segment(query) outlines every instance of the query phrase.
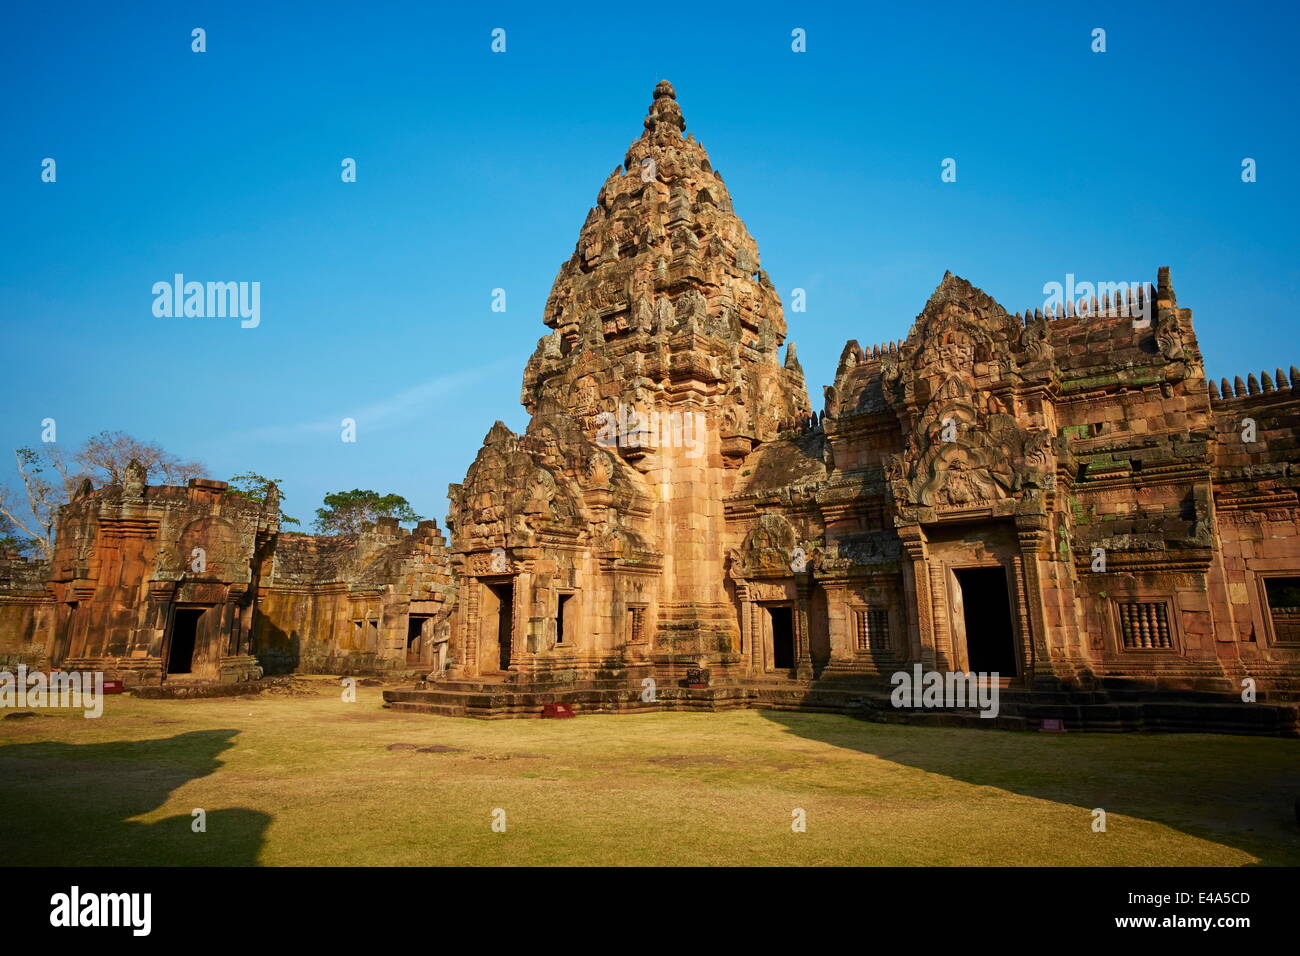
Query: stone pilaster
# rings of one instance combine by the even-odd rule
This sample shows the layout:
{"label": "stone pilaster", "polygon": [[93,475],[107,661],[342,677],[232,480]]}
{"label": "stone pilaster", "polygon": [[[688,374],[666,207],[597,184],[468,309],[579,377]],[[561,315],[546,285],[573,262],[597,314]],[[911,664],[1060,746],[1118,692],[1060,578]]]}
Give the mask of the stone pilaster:
{"label": "stone pilaster", "polygon": [[928,557],[925,533],[919,524],[903,525],[897,529],[905,552],[904,571],[905,598],[915,610],[915,617],[909,627],[911,648],[909,656],[911,662],[918,662],[928,669],[934,669],[936,661],[933,628],[933,607],[928,566]]}
{"label": "stone pilaster", "polygon": [[941,671],[954,670],[956,666],[957,656],[953,645],[950,621],[951,609],[949,605],[944,566],[939,563],[928,563],[931,603],[933,609],[932,622],[936,668]]}
{"label": "stone pilaster", "polygon": [[795,676],[799,679],[812,679],[813,673],[810,646],[809,609],[812,587],[811,575],[807,573],[795,574],[796,599],[793,616],[795,635]]}
{"label": "stone pilaster", "polygon": [[1028,607],[1028,619],[1024,623],[1029,631],[1029,639],[1034,651],[1034,676],[1050,676],[1053,672],[1050,650],[1047,645],[1047,639],[1040,570],[1040,553],[1047,534],[1047,517],[1041,514],[1022,514],[1016,516],[1016,523],[1024,581],[1025,601]]}

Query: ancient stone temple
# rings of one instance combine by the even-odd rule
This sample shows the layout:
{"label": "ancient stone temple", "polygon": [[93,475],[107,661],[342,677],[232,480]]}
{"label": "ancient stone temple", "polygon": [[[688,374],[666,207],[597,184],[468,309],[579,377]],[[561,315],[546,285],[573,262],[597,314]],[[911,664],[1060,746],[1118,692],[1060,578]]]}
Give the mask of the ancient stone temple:
{"label": "ancient stone temple", "polygon": [[1,659],[110,670],[138,681],[221,680],[294,671],[412,675],[412,687],[384,692],[390,708],[447,715],[538,716],[559,704],[580,712],[758,707],[836,710],[893,719],[889,689],[899,672],[971,673],[1002,696],[1000,726],[1029,727],[1049,717],[1081,729],[1196,729],[1297,734],[1300,708],[1300,372],[1294,367],[1217,385],[1207,381],[1189,310],[1179,306],[1168,268],[1148,281],[1014,314],[963,279],[945,274],[902,340],[866,348],[851,340],[815,414],[775,290],[719,173],[686,126],[671,85],[659,83],[641,134],[602,186],[544,308],[545,333],[524,370],[521,400],[531,418],[521,435],[496,422],[462,483],[449,488],[448,542],[430,521],[409,532],[390,520],[348,537],[281,534],[276,501],[248,502],[216,482],[147,489],[138,473],[121,488],[86,489],[64,510],[50,567],[0,559]]}
{"label": "ancient stone temple", "polygon": [[382,519],[358,533],[326,536],[280,535],[261,580],[254,634],[256,655],[269,674],[311,673],[380,674],[425,673],[439,665],[448,637],[448,622],[455,595],[445,543],[434,521],[422,521],[413,531],[401,528],[396,519]]}
{"label": "ancient stone temple", "polygon": [[0,666],[97,671],[128,686],[236,683],[294,671],[354,674],[419,674],[436,665],[445,643],[452,585],[445,547],[434,521],[422,522],[414,532],[400,528],[395,520],[382,520],[356,535],[280,535],[278,492],[259,502],[231,492],[225,482],[193,478],[187,487],[147,486],[143,469],[133,461],[122,485],[92,489],[88,481],[59,515],[55,550],[50,563],[0,559]]}
{"label": "ancient stone temple", "polygon": [[453,628],[451,677],[507,672],[520,678],[584,678],[611,670],[673,673],[701,661],[729,667],[740,661],[740,634],[722,541],[728,532],[724,500],[733,490],[738,466],[753,448],[809,421],[810,411],[803,377],[792,347],[779,359],[786,331],[778,296],[760,268],[757,247],[734,212],[726,187],[693,137],[683,138],[684,121],[669,84],[659,85],[641,137],[607,180],[547,301],[544,321],[552,331],[541,339],[524,372],[522,400],[532,417],[525,434],[516,436],[498,422],[461,486],[452,487],[449,529],[466,586]]}
{"label": "ancient stone temple", "polygon": [[165,674],[211,680],[238,681],[262,675],[251,649],[251,628],[256,576],[276,525],[278,501],[269,514],[262,505],[225,494],[226,483],[194,479],[186,487],[146,486],[144,469],[132,461],[122,485],[92,490],[88,481],[61,511],[55,549],[48,571],[48,596],[52,612],[44,649],[51,664],[67,670],[99,671],[132,685],[161,682]]}
{"label": "ancient stone temple", "polygon": [[[537,714],[550,702],[591,710],[776,706],[846,709],[868,705],[901,669],[980,672],[999,682],[1012,715],[1058,714],[1085,726],[1217,726],[1293,730],[1300,661],[1300,542],[1296,537],[1296,398],[1285,373],[1218,394],[1206,381],[1188,310],[1178,307],[1167,268],[1154,283],[1041,312],[1013,314],[964,280],[946,274],[904,340],[867,349],[849,342],[819,416],[812,415],[801,370],[775,293],[721,178],[686,127],[671,85],[659,83],[643,131],[602,187],[544,309],[545,334],[524,371],[522,401],[532,418],[521,436],[495,424],[462,485],[452,486],[449,524],[459,600],[451,619],[449,664],[412,690],[385,694],[393,708],[485,716]],[[1239,693],[1248,677],[1260,696],[1246,704]]]}

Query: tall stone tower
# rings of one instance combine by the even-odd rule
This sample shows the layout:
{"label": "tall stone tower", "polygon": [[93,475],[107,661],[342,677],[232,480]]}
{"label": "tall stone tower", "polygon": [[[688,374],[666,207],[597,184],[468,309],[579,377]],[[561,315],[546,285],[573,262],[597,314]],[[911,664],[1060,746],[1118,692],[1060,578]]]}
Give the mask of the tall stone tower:
{"label": "tall stone tower", "polygon": [[726,593],[724,497],[732,491],[738,465],[756,446],[806,422],[811,414],[804,379],[792,343],[780,361],[786,328],[779,297],[761,268],[756,244],[734,211],[729,193],[702,146],[689,134],[672,85],[660,82],[640,136],[605,182],[582,227],[574,254],[560,269],[542,316],[549,329],[525,368],[521,400],[532,417],[524,436],[515,436],[500,423],[494,427],[464,483],[450,489],[453,548],[462,555],[471,599],[461,608],[460,645],[451,655],[466,677],[499,670],[539,677],[610,668],[616,661],[677,666],[689,661],[724,662],[739,651],[737,613]]}

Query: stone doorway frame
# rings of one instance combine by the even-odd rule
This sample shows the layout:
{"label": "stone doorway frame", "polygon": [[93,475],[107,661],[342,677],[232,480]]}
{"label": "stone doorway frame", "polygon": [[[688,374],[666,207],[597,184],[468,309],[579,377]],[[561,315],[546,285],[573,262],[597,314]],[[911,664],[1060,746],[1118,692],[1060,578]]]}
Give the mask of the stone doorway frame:
{"label": "stone doorway frame", "polygon": [[951,667],[958,672],[969,672],[970,668],[961,583],[956,572],[964,570],[997,569],[1002,571],[1006,584],[1006,597],[1012,631],[1011,638],[1017,673],[1009,676],[1014,682],[1024,679],[1027,673],[1028,650],[1018,597],[1016,569],[996,560],[944,564],[946,591],[946,608],[935,611],[945,610],[947,617]]}
{"label": "stone doorway frame", "polygon": [[[460,662],[460,672],[469,679],[478,676],[497,676],[518,670],[524,656],[519,624],[520,606],[520,571],[513,570],[492,574],[471,575],[465,603],[465,616],[461,628],[464,638],[463,644],[455,652]],[[484,667],[484,596],[494,588],[511,588],[510,671],[499,670],[497,666]],[[497,639],[489,642],[492,659],[497,659]]]}
{"label": "stone doorway frame", "polygon": [[[160,650],[161,682],[176,679],[192,679],[195,675],[195,659],[200,652],[207,649],[203,641],[203,625],[208,615],[214,611],[220,612],[221,605],[187,602],[175,602],[168,610],[164,635]],[[199,611],[194,623],[194,635],[190,653],[190,670],[172,673],[171,668],[171,660],[175,636],[176,621],[179,612]],[[220,648],[215,665],[219,674],[220,668]]]}
{"label": "stone doorway frame", "polygon": [[[479,591],[474,609],[474,615],[471,626],[476,636],[475,672],[479,675],[498,676],[518,670],[521,658],[521,646],[519,620],[520,609],[518,579],[518,574],[507,574],[479,576],[473,579]],[[509,665],[505,671],[499,668],[500,641],[499,632],[501,613],[498,589],[508,589],[510,601]],[[493,629],[497,635],[489,640],[484,641],[484,628],[486,624],[483,613],[485,593],[491,593],[498,604],[492,618],[498,627]],[[496,662],[490,667],[484,667],[484,660]]]}
{"label": "stone doorway frame", "polygon": [[[904,601],[910,620],[908,638],[910,660],[932,670],[959,670],[951,626],[953,576],[948,569],[999,565],[1006,571],[1011,600],[1012,621],[1016,639],[1019,674],[1013,681],[1029,685],[1047,665],[1047,653],[1042,645],[1044,612],[1039,587],[1038,552],[1046,535],[1045,519],[1037,515],[1018,515],[1014,517],[1015,546],[1008,545],[1002,560],[990,554],[973,561],[958,557],[951,561],[944,559],[945,541],[930,538],[948,529],[953,522],[909,523],[896,527],[903,549],[902,561]],[[974,525],[979,522],[963,520],[962,525]],[[1010,517],[996,514],[994,520]]]}
{"label": "stone doorway frame", "polygon": [[[800,663],[800,652],[802,645],[800,639],[800,618],[798,601],[788,600],[765,600],[753,602],[758,611],[758,630],[759,672],[761,676],[775,675],[794,679]],[[778,668],[775,663],[775,650],[773,621],[770,611],[775,608],[790,611],[791,627],[791,666],[787,668]]]}
{"label": "stone doorway frame", "polygon": [[[402,658],[407,666],[420,666],[430,662],[433,656],[432,645],[429,640],[433,628],[437,622],[437,616],[426,612],[412,612],[408,610],[405,616],[406,624]],[[411,653],[411,623],[416,620],[420,621],[420,627],[415,639],[416,651]]]}
{"label": "stone doorway frame", "polygon": [[738,603],[741,629],[741,660],[746,671],[754,678],[781,672],[770,670],[773,657],[770,626],[765,608],[771,606],[789,606],[792,612],[794,655],[793,680],[812,678],[809,632],[809,600],[811,585],[808,574],[796,576],[785,575],[766,575],[757,578],[735,577],[735,598]]}

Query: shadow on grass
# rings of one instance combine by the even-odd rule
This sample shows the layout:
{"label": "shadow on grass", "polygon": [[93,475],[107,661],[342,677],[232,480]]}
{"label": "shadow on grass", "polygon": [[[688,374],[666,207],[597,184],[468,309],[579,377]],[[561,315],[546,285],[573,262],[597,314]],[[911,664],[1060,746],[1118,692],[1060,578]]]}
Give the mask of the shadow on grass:
{"label": "shadow on grass", "polygon": [[[1235,848],[1258,859],[1260,865],[1300,866],[1300,828],[1296,817],[1300,786],[1300,748],[1295,741],[1277,738],[1170,734],[1047,734],[989,730],[934,728],[829,718],[820,715],[763,710],[764,717],[802,737],[871,755],[955,780],[1081,808],[1081,820],[1087,827],[1091,810],[1144,819],[1220,845]],[[1178,860],[1160,860],[1151,865],[1178,865]]]}
{"label": "shadow on grass", "polygon": [[83,744],[44,742],[0,746],[0,844],[5,847],[6,865],[96,866],[101,865],[255,865],[271,816],[245,808],[206,809],[206,832],[193,832],[194,818],[189,812],[153,822],[134,822],[131,818],[154,811],[180,786],[214,772],[222,765],[218,757],[232,746],[237,730],[224,729],[184,733],[161,739]]}

